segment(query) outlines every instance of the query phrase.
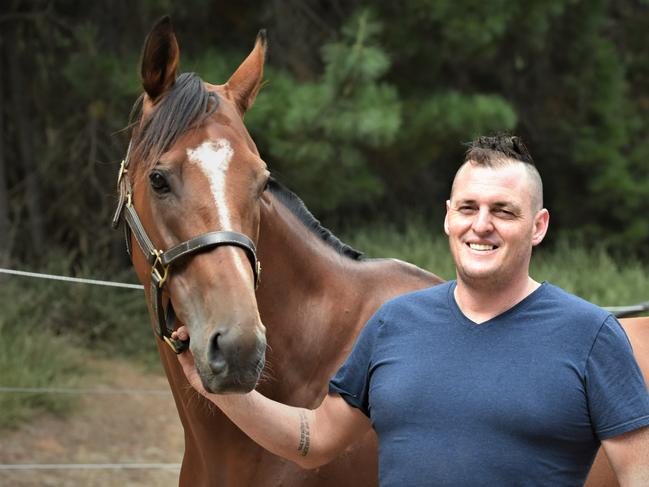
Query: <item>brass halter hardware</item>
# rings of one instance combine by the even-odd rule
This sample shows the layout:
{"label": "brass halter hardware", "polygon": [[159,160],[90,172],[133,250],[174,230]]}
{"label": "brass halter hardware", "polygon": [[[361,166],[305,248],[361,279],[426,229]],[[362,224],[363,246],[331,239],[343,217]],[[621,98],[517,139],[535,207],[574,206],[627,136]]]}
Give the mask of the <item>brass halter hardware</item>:
{"label": "brass halter hardware", "polygon": [[168,277],[169,269],[169,265],[163,266],[161,257],[163,253],[161,250],[154,250],[153,253],[155,256],[155,260],[151,266],[152,274],[155,274],[156,281],[159,288],[163,287]]}

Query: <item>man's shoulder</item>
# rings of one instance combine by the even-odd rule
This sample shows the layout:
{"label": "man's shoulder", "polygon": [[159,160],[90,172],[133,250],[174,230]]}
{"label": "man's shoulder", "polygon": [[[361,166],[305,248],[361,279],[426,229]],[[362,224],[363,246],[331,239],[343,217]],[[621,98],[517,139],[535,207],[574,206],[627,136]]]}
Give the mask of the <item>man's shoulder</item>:
{"label": "man's shoulder", "polygon": [[583,320],[601,324],[611,314],[608,311],[576,295],[548,282],[544,282],[542,286],[542,291],[539,295],[536,305],[553,312],[555,311],[565,318],[569,317],[579,321]]}
{"label": "man's shoulder", "polygon": [[421,313],[421,312],[428,313],[432,309],[437,309],[448,306],[448,295],[454,284],[454,281],[448,281],[434,286],[418,290],[408,292],[392,298],[384,303],[377,314],[384,320],[389,320],[396,317],[401,317],[405,315]]}

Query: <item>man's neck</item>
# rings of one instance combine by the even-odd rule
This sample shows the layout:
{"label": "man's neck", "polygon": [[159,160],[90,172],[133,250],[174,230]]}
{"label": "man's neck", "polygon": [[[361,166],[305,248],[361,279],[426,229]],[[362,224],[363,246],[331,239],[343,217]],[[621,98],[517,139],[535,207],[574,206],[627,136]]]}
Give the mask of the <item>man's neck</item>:
{"label": "man's neck", "polygon": [[485,322],[501,314],[514,306],[524,299],[541,285],[527,275],[520,284],[512,285],[511,282],[504,286],[487,285],[481,286],[473,286],[458,279],[454,294],[456,302],[462,313],[474,322],[478,324]]}

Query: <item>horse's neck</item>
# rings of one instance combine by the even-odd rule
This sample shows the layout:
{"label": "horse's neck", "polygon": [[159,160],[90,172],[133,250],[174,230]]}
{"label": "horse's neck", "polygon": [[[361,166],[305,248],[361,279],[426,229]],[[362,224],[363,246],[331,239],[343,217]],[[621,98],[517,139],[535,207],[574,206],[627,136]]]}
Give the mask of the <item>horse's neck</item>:
{"label": "horse's neck", "polygon": [[354,312],[361,300],[360,293],[351,292],[357,285],[359,263],[341,255],[306,227],[294,214],[275,198],[271,198],[270,204],[264,206],[262,210],[258,248],[263,271],[257,297],[261,318],[267,328],[268,348],[268,371],[271,378],[262,387],[268,389],[267,393],[285,399],[287,394],[293,394],[309,396],[322,388],[322,378],[336,370],[342,347],[348,347],[359,327]]}

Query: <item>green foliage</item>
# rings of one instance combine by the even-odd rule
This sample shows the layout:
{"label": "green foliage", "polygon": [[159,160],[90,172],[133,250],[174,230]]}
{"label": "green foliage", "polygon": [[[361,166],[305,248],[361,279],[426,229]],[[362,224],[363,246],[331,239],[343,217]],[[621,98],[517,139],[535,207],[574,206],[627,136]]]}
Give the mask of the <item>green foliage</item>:
{"label": "green foliage", "polygon": [[284,175],[284,180],[300,194],[315,212],[331,211],[340,206],[371,202],[384,192],[384,185],[372,170],[367,150],[378,149],[394,142],[401,124],[400,104],[395,88],[379,81],[390,65],[385,53],[375,44],[382,27],[365,11],[343,27],[340,39],[323,47],[322,54],[325,64],[324,72],[317,81],[299,82],[285,73],[268,69],[269,87],[260,96],[254,108],[247,117],[248,126],[274,170]]}
{"label": "green foliage", "polygon": [[419,105],[417,109],[413,111],[412,122],[408,128],[422,137],[433,136],[441,143],[445,140],[471,140],[486,132],[497,130],[506,131],[511,130],[516,127],[517,115],[512,106],[502,97],[495,95],[466,95],[455,91],[451,91],[433,96]]}
{"label": "green foliage", "polygon": [[[390,188],[406,196],[393,199],[426,208],[426,200],[405,194],[417,187],[435,203],[444,199],[448,181],[461,159],[461,143],[477,134],[505,130],[523,134],[546,182],[546,199],[560,227],[588,234],[594,240],[641,252],[648,237],[647,224],[635,216],[648,213],[647,166],[643,149],[648,119],[647,103],[634,103],[645,90],[649,61],[640,39],[649,25],[649,11],[631,2],[589,2],[530,0],[521,3],[465,1],[418,1],[400,5],[380,2],[376,9],[380,18],[399,18],[399,22],[387,23],[382,45],[388,50],[395,63],[387,78],[397,85],[404,100],[404,128],[387,160],[379,161],[391,180]],[[399,172],[395,166],[400,159],[410,160],[419,171]]]}

